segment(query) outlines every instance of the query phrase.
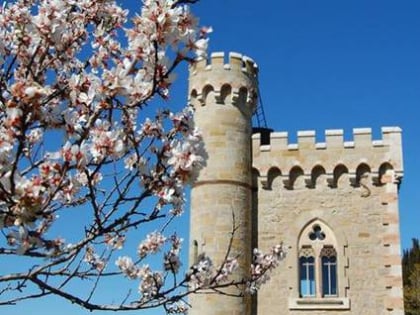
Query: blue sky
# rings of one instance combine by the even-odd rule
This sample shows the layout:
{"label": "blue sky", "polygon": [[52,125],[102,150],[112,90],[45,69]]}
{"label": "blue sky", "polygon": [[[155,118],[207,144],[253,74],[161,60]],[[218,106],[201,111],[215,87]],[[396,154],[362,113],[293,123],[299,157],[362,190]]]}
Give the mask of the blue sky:
{"label": "blue sky", "polygon": [[[412,237],[420,237],[420,196],[419,189],[420,167],[416,161],[420,154],[420,105],[420,0],[349,0],[345,1],[329,0],[268,0],[264,1],[238,0],[201,0],[193,9],[201,19],[201,24],[213,26],[214,32],[211,36],[210,51],[236,51],[252,57],[260,66],[260,88],[268,124],[272,128],[279,131],[289,131],[291,142],[297,130],[315,130],[322,136],[325,129],[343,129],[348,140],[354,127],[372,127],[375,138],[380,138],[380,126],[400,126],[403,130],[405,174],[400,193],[400,210],[402,245],[404,249],[410,246]],[[90,313],[59,299],[23,303],[13,307],[2,308],[1,313],[7,315],[47,315],[58,314],[85,315]],[[177,106],[185,104],[187,84],[185,67],[181,71],[170,101]],[[160,311],[145,311],[144,314],[164,314]],[[112,286],[110,293],[120,288]],[[135,1],[127,1],[132,8]]]}
{"label": "blue sky", "polygon": [[290,142],[294,140],[297,130],[315,130],[322,138],[325,129],[344,129],[345,138],[350,139],[353,128],[371,127],[375,138],[379,140],[381,126],[399,126],[403,129],[404,161],[405,174],[400,192],[400,211],[402,243],[403,249],[411,246],[411,238],[420,236],[420,196],[418,192],[420,171],[417,158],[420,154],[420,20],[418,16],[420,9],[420,0],[393,1],[383,0],[355,0],[349,1],[321,0],[294,1],[272,0],[259,2],[248,0],[225,0],[222,5],[216,5],[217,1],[202,1],[195,7],[202,23],[213,26],[214,32],[211,37],[210,51],[237,51],[248,55],[256,61],[260,68],[260,90],[269,127],[279,131],[289,131]]}

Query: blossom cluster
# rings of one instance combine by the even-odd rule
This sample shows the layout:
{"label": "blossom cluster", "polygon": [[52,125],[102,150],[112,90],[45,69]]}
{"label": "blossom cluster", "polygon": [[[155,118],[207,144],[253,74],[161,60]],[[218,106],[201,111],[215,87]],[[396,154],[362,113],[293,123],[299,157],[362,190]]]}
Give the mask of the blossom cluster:
{"label": "blossom cluster", "polygon": [[[278,266],[280,262],[285,256],[285,252],[282,245],[277,245],[270,249],[268,253],[264,253],[258,249],[254,249],[252,262],[249,274],[242,274],[242,278],[236,274],[240,265],[237,258],[227,258],[219,265],[214,264],[211,258],[203,253],[199,255],[181,283],[185,283],[191,292],[197,292],[204,291],[228,284],[234,285],[236,287],[245,287],[245,291],[251,294],[255,294],[263,284],[267,282],[270,278],[270,273]],[[159,294],[164,285],[163,281],[164,275],[162,272],[154,271],[146,264],[139,267],[139,262],[134,262],[132,258],[127,256],[117,258],[116,264],[120,270],[127,278],[139,281],[139,292],[143,300],[152,299]],[[140,258],[146,254],[143,253],[153,253],[162,249],[167,242],[171,242],[171,248],[166,254],[167,259],[164,266],[165,271],[175,273],[179,272],[179,253],[181,240],[175,234],[169,238],[165,238],[160,233],[154,232],[147,236],[147,243],[146,240],[140,248],[148,248],[138,253]],[[174,303],[169,306],[167,310],[169,314],[183,313],[187,312],[188,306],[181,301],[178,303]],[[171,258],[170,262],[167,258]]]}
{"label": "blossom cluster", "polygon": [[195,290],[206,289],[231,281],[236,284],[245,284],[247,293],[254,294],[259,290],[261,286],[269,280],[271,272],[278,266],[280,262],[285,256],[285,252],[282,243],[271,248],[268,253],[264,253],[256,247],[253,252],[253,259],[250,268],[250,273],[235,283],[235,281],[232,277],[239,268],[239,263],[237,258],[228,257],[223,261],[221,266],[214,265],[210,258],[204,254],[200,254],[197,258],[197,262],[191,267],[191,270],[188,276],[190,286]]}
{"label": "blossom cluster", "polygon": [[85,255],[84,257],[84,261],[88,263],[92,268],[98,270],[96,271],[102,272],[105,267],[105,260],[96,253],[95,254],[95,250],[92,246],[88,246],[86,249]]}
{"label": "blossom cluster", "polygon": [[177,301],[179,302],[172,303],[167,309],[167,313],[170,314],[187,314],[189,309],[188,305],[185,302],[181,301]]}
{"label": "blossom cluster", "polygon": [[281,260],[285,258],[286,253],[281,243],[271,248],[269,252],[265,254],[259,249],[254,249],[253,254],[253,260],[250,271],[251,275],[250,279],[247,283],[247,291],[253,294],[257,292],[263,284],[267,282],[270,278],[270,274],[279,264]]}
{"label": "blossom cluster", "polygon": [[164,285],[164,278],[162,273],[160,272],[153,271],[147,264],[140,267],[137,266],[130,257],[126,256],[117,258],[116,264],[125,275],[126,276],[131,279],[140,279],[139,289],[139,293],[141,294],[143,300],[153,299],[158,293],[160,288]]}
{"label": "blossom cluster", "polygon": [[[153,271],[147,263],[139,267],[139,262],[135,263],[131,257],[127,256],[122,256],[117,259],[115,263],[120,270],[127,278],[139,281],[139,292],[143,299],[145,300],[154,298],[159,292],[164,283],[164,277],[162,272],[158,271]],[[137,253],[141,260],[149,254],[154,254],[163,249],[165,245],[169,243],[169,249],[164,256],[164,264],[163,268],[165,272],[170,272],[174,274],[178,273],[181,264],[179,256],[181,248],[182,239],[175,234],[167,238],[159,232],[155,231],[147,235],[146,239],[140,244]]]}
{"label": "blossom cluster", "polygon": [[196,262],[191,268],[190,274],[188,278],[189,278],[189,282],[190,286],[194,289],[204,288],[208,286],[212,282],[215,277],[217,272],[214,264],[210,257],[202,253],[197,257]]}
{"label": "blossom cluster", "polygon": [[[109,262],[115,258],[115,251],[125,250],[134,229],[145,223],[164,218],[170,221],[183,213],[186,186],[192,183],[206,160],[200,133],[194,126],[192,109],[187,107],[177,113],[160,107],[153,109],[150,104],[168,100],[177,64],[206,56],[208,28],[199,29],[197,20],[191,12],[188,4],[195,1],[159,0],[143,0],[137,13],[131,13],[114,0],[9,0],[0,7],[0,231],[0,253],[23,255],[28,259],[36,259],[37,271],[53,284],[54,276],[68,275],[69,279],[86,279],[105,274],[117,274]],[[145,239],[138,241],[138,262],[162,251],[162,271],[153,271],[146,264],[139,266],[125,255],[116,262],[122,273],[129,278],[139,280],[140,295],[148,299],[156,295],[163,283],[165,272],[175,274],[179,272],[181,264],[179,256],[182,239],[174,235],[167,237],[161,232],[149,233]],[[73,215],[78,220],[65,221]],[[33,280],[38,276],[31,270]],[[22,270],[22,278],[29,273]]]}
{"label": "blossom cluster", "polygon": [[206,288],[212,285],[216,285],[225,283],[232,280],[231,277],[238,268],[239,264],[237,258],[228,257],[220,266],[213,264],[211,258],[204,254],[200,254],[197,258],[197,262],[191,267],[190,274],[188,275],[189,283],[192,288],[196,290],[202,288]]}
{"label": "blossom cluster", "polygon": [[[99,1],[77,0],[17,0],[5,2],[0,12],[0,225],[14,242],[8,242],[20,253],[45,248],[44,235],[57,218],[55,214],[71,206],[85,204],[92,200],[95,220],[93,229],[97,231],[118,212],[109,205],[115,200],[134,191],[134,184],[103,197],[97,192],[106,191],[110,183],[104,179],[112,177],[114,182],[122,183],[131,174],[145,194],[156,197],[156,212],[168,205],[173,215],[181,215],[184,203],[184,187],[194,179],[204,160],[200,134],[194,127],[191,110],[187,109],[178,114],[163,110],[154,120],[143,118],[140,114],[145,104],[155,95],[167,98],[174,76],[172,72],[177,63],[205,54],[207,40],[204,32],[198,29],[197,20],[191,13],[188,6],[171,0],[144,0],[139,14],[131,14],[112,0]],[[122,225],[127,223],[128,218],[118,227],[123,231]]]}
{"label": "blossom cluster", "polygon": [[166,239],[161,233],[157,232],[153,232],[153,233],[148,234],[145,240],[140,243],[138,249],[138,255],[142,258],[151,253],[155,253],[159,251],[162,245],[165,243]]}
{"label": "blossom cluster", "polygon": [[[165,305],[169,313],[181,313],[187,310],[178,291],[192,292],[230,282],[238,266],[237,258],[229,258],[216,267],[208,256],[201,255],[187,274],[179,276],[181,268],[180,254],[182,239],[175,234],[165,237],[167,227],[183,213],[185,202],[185,188],[194,182],[207,159],[200,132],[194,125],[193,110],[187,107],[176,113],[159,107],[149,115],[153,102],[168,100],[176,66],[181,62],[206,57],[209,28],[198,29],[197,19],[192,15],[187,4],[196,0],[144,0],[140,12],[134,15],[113,0],[6,0],[0,11],[0,254],[25,256],[24,264],[14,264],[21,269],[11,276],[0,276],[0,283],[6,283],[0,294],[13,290],[18,296],[0,304],[13,304],[20,300],[59,292],[60,296],[89,309],[131,309]],[[101,277],[111,277],[121,275],[138,282],[139,304],[99,306],[93,302]],[[283,254],[281,247],[275,247],[269,255],[255,251],[250,278],[239,280],[248,283],[252,292],[268,279],[268,274]],[[69,282],[89,280],[92,290],[88,297],[82,297],[69,289]],[[137,240],[137,257],[121,256],[116,259],[118,251],[130,252],[127,248],[139,230],[147,237]],[[154,270],[148,258],[161,253],[162,269]],[[172,290],[165,283],[169,276],[174,279]],[[32,268],[24,269],[32,263]]]}
{"label": "blossom cluster", "polygon": [[183,241],[183,239],[178,237],[176,234],[173,234],[170,239],[171,246],[168,252],[166,254],[165,252],[164,261],[164,269],[165,271],[169,271],[173,273],[178,273],[179,270],[182,264],[180,258],[179,254],[180,256],[181,245]]}

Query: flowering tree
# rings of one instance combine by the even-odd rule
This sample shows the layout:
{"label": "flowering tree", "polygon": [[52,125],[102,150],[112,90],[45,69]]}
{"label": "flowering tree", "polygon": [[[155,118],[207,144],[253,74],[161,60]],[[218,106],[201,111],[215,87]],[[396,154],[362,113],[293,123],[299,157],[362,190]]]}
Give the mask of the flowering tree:
{"label": "flowering tree", "polygon": [[[0,195],[0,253],[2,261],[10,260],[19,269],[0,275],[0,305],[10,305],[22,300],[54,294],[90,310],[127,310],[163,306],[169,312],[185,311],[184,297],[194,292],[240,284],[252,291],[268,278],[268,273],[283,255],[279,245],[266,255],[256,250],[249,278],[236,280],[229,279],[236,266],[236,259],[228,258],[219,266],[213,266],[209,257],[201,254],[195,266],[181,270],[180,254],[182,239],[175,233],[167,234],[168,226],[183,213],[185,187],[192,182],[206,161],[200,134],[194,126],[191,109],[186,108],[178,114],[159,108],[154,119],[143,118],[144,108],[153,97],[167,98],[176,66],[184,61],[193,62],[194,55],[205,58],[208,28],[198,29],[196,18],[189,12],[189,5],[198,0],[144,0],[139,15],[130,14],[111,0],[18,0],[5,2],[0,10]],[[139,292],[131,294],[128,288],[122,299],[114,304],[95,298],[103,279],[126,277],[137,283]],[[147,260],[154,254],[161,254],[158,270]],[[74,290],[73,282],[86,281],[87,291]],[[70,218],[78,218],[69,228],[64,228]],[[134,254],[129,250],[133,243],[136,249]]]}

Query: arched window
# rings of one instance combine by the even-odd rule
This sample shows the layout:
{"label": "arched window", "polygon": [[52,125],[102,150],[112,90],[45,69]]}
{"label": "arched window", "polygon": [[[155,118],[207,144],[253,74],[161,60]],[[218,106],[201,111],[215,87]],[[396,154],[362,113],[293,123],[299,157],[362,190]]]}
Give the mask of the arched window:
{"label": "arched window", "polygon": [[321,258],[322,286],[322,296],[324,297],[333,296],[337,296],[337,255],[335,249],[331,246],[325,245],[321,251],[320,258]]}
{"label": "arched window", "polygon": [[315,258],[313,249],[309,246],[303,246],[300,251],[299,258],[299,279],[300,295],[303,297],[314,297],[316,293],[315,280]]}
{"label": "arched window", "polygon": [[310,256],[312,257],[300,257],[299,262],[300,268],[299,266],[300,272],[300,291],[302,296],[304,297],[308,297],[315,296],[315,261],[314,257]]}
{"label": "arched window", "polygon": [[299,293],[301,298],[310,297],[322,298],[333,297],[338,297],[338,291],[337,262],[336,242],[335,238],[330,228],[321,222],[316,220],[304,228],[301,234],[299,242]]}

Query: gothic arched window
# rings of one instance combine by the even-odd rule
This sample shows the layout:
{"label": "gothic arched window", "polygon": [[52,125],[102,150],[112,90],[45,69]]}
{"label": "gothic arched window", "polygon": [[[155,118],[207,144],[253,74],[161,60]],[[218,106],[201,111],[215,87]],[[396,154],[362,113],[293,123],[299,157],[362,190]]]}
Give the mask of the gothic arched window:
{"label": "gothic arched window", "polygon": [[299,242],[299,293],[302,298],[307,297],[315,297],[319,298],[330,297],[338,297],[338,291],[337,262],[336,242],[335,238],[331,230],[323,223],[316,221],[305,227],[301,234]]}

